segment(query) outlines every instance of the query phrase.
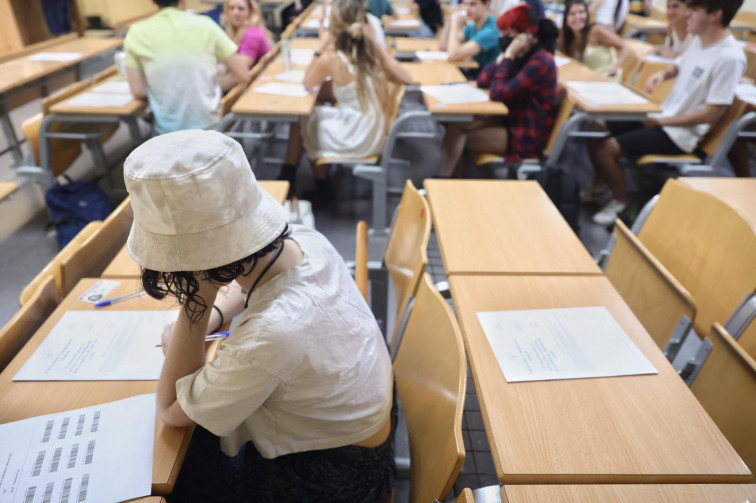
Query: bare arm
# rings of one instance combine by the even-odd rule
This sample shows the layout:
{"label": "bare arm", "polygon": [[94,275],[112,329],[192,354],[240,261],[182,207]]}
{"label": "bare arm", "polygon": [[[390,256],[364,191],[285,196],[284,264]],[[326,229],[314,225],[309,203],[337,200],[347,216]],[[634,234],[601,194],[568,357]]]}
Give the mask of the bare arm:
{"label": "bare arm", "polygon": [[338,58],[332,50],[327,50],[318,57],[316,57],[311,61],[306,70],[303,82],[304,87],[309,90],[312,90],[321,85],[328,76],[332,75],[334,65]]}
{"label": "bare arm", "polygon": [[460,12],[456,12],[451,16],[450,29],[450,34],[447,48],[448,56],[448,60],[454,62],[464,61],[481,52],[481,48],[476,42],[470,41],[465,41],[462,33],[466,20]]}
{"label": "bare arm", "polygon": [[664,81],[669,79],[674,78],[678,75],[678,69],[676,65],[670,65],[664,70],[656,73],[650,77],[647,81],[645,85],[645,89],[648,94],[652,93],[653,89]]}
{"label": "bare arm", "polygon": [[[236,53],[231,56],[223,62],[229,70],[229,72],[220,77],[219,82],[224,91],[229,89],[240,83],[248,83],[250,79],[249,72],[249,63],[244,59],[244,55]],[[248,56],[247,59],[252,60]]]}
{"label": "bare arm", "polygon": [[591,34],[594,38],[598,45],[615,48],[618,52],[617,60],[609,72],[609,76],[615,76],[622,66],[629,55],[631,50],[624,40],[615,33],[605,27],[598,25],[594,25],[591,30]]}
{"label": "bare arm", "polygon": [[376,45],[376,50],[379,52],[383,66],[388,78],[393,82],[409,85],[413,83],[412,78],[408,70],[401,65],[397,60],[382,49]]}
{"label": "bare arm", "polygon": [[136,99],[140,99],[142,100],[147,98],[147,94],[146,81],[143,73],[140,69],[127,67],[126,69],[127,79],[131,93]]}
{"label": "bare arm", "polygon": [[691,126],[699,124],[714,124],[721,118],[729,107],[729,105],[711,105],[707,104],[704,109],[690,113],[669,117],[651,117],[647,119],[645,123],[647,127],[664,126]]}

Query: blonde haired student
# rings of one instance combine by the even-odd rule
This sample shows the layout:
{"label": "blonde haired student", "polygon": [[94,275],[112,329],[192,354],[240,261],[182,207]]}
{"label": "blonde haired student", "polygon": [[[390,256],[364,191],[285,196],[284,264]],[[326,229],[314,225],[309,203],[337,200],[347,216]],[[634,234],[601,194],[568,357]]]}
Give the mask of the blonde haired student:
{"label": "blonde haired student", "polygon": [[248,68],[252,67],[257,61],[269,51],[271,47],[270,35],[265,28],[261,10],[255,0],[226,0],[223,9],[223,23],[227,34],[239,47],[238,52],[244,60]]}
{"label": "blonde haired student", "polygon": [[[334,157],[356,159],[379,154],[385,144],[388,115],[392,102],[389,82],[409,85],[412,81],[410,74],[397,61],[378,46],[373,39],[373,31],[367,21],[365,4],[359,0],[335,0],[332,5],[328,32],[321,28],[321,47],[308,67],[304,77],[304,85],[309,89],[316,89],[331,78],[333,97],[339,106],[316,106],[311,115],[292,125],[285,164],[279,178],[294,182],[297,167],[304,149],[311,160]],[[316,198],[329,196],[330,189],[327,166],[313,166],[317,187]],[[330,98],[321,91],[320,99]]]}

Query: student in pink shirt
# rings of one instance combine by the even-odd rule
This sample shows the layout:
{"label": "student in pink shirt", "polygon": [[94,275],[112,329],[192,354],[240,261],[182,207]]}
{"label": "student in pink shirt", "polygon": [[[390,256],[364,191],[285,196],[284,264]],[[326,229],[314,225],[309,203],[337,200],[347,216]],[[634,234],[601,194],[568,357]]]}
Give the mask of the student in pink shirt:
{"label": "student in pink shirt", "polygon": [[264,26],[261,11],[255,0],[226,0],[224,7],[224,24],[227,34],[239,47],[238,52],[250,68],[263,56],[270,50],[271,46],[270,36]]}

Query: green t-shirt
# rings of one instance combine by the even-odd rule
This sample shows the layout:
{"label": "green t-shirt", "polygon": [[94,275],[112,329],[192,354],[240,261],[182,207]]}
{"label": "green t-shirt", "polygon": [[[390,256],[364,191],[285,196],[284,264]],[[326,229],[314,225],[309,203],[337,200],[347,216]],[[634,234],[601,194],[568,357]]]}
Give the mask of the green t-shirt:
{"label": "green t-shirt", "polygon": [[480,46],[481,51],[472,58],[478,63],[480,70],[497,58],[500,53],[500,49],[498,43],[499,32],[496,24],[496,20],[490,14],[484,23],[478,31],[475,23],[470,23],[464,27],[463,32],[466,41],[474,41]]}

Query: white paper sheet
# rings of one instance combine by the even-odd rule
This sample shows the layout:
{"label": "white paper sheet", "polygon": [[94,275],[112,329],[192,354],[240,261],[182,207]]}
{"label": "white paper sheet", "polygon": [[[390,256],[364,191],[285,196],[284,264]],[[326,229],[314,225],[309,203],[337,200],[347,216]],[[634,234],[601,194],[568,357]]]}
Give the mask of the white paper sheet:
{"label": "white paper sheet", "polygon": [[423,60],[441,60],[446,61],[448,58],[448,52],[442,51],[416,51],[416,58]]}
{"label": "white paper sheet", "polygon": [[301,84],[304,79],[305,72],[301,70],[290,70],[278,74],[274,76],[274,79],[280,81],[296,83]]}
{"label": "white paper sheet", "polygon": [[594,307],[492,312],[478,312],[477,316],[507,382],[515,382],[602,377],[659,373],[622,329],[604,306]]}
{"label": "white paper sheet", "polygon": [[584,100],[589,102],[595,106],[608,105],[641,104],[647,103],[646,99],[618,83],[614,82],[592,82],[572,81],[565,84],[571,89],[581,95]]}
{"label": "white paper sheet", "polygon": [[556,55],[555,54],[554,59],[555,63],[557,67],[561,67],[571,62],[572,61],[568,58]]}
{"label": "white paper sheet", "polygon": [[106,298],[111,291],[117,287],[121,282],[113,280],[100,279],[96,283],[86,290],[83,294],[78,297],[78,300],[92,304],[96,304]]}
{"label": "white paper sheet", "polygon": [[644,55],[643,60],[647,62],[658,63],[673,64],[676,58],[668,58],[653,54],[649,54],[645,56]]}
{"label": "white paper sheet", "polygon": [[[318,29],[320,25],[320,19],[318,18],[310,18],[305,22],[303,26],[307,28],[314,29]],[[330,19],[326,18],[323,23],[324,28],[328,28],[329,26],[329,20]]]}
{"label": "white paper sheet", "polygon": [[130,88],[128,82],[125,80],[110,80],[94,87],[93,87],[90,92],[101,93],[130,94]]}
{"label": "white paper sheet", "polygon": [[388,28],[403,27],[417,27],[422,26],[420,22],[416,20],[403,20],[392,20],[389,24]]}
{"label": "white paper sheet", "polygon": [[411,11],[410,10],[409,8],[403,7],[394,8],[397,15],[409,15]]}
{"label": "white paper sheet", "polygon": [[135,98],[130,94],[99,93],[95,92],[85,92],[67,101],[66,104],[79,107],[122,107],[129,103]]}
{"label": "white paper sheet", "polygon": [[253,89],[257,93],[294,97],[305,97],[310,93],[300,84],[295,84],[275,82],[269,82]]}
{"label": "white paper sheet", "polygon": [[426,86],[421,86],[421,91],[446,104],[474,103],[479,102],[485,102],[489,101],[489,96],[486,92],[465,83],[458,84]]}
{"label": "white paper sheet", "polygon": [[82,53],[62,52],[42,52],[29,56],[28,60],[37,61],[48,61],[65,62],[72,61],[78,59],[82,57]]}
{"label": "white paper sheet", "polygon": [[178,311],[115,311],[104,308],[98,311],[67,311],[50,333],[16,375],[13,381],[102,380],[158,380],[164,359],[161,348],[154,346],[161,343],[161,335],[165,325],[176,320]]}
{"label": "white paper sheet", "polygon": [[739,99],[752,105],[756,106],[756,86],[751,84],[738,84],[736,90],[736,94]]}
{"label": "white paper sheet", "polygon": [[101,405],[42,416],[0,425],[0,503],[97,503],[121,501],[149,495],[151,491],[155,424],[155,394],[147,394]]}
{"label": "white paper sheet", "polygon": [[305,66],[309,65],[312,60],[314,56],[314,49],[300,49],[292,48],[290,54],[291,64]]}

